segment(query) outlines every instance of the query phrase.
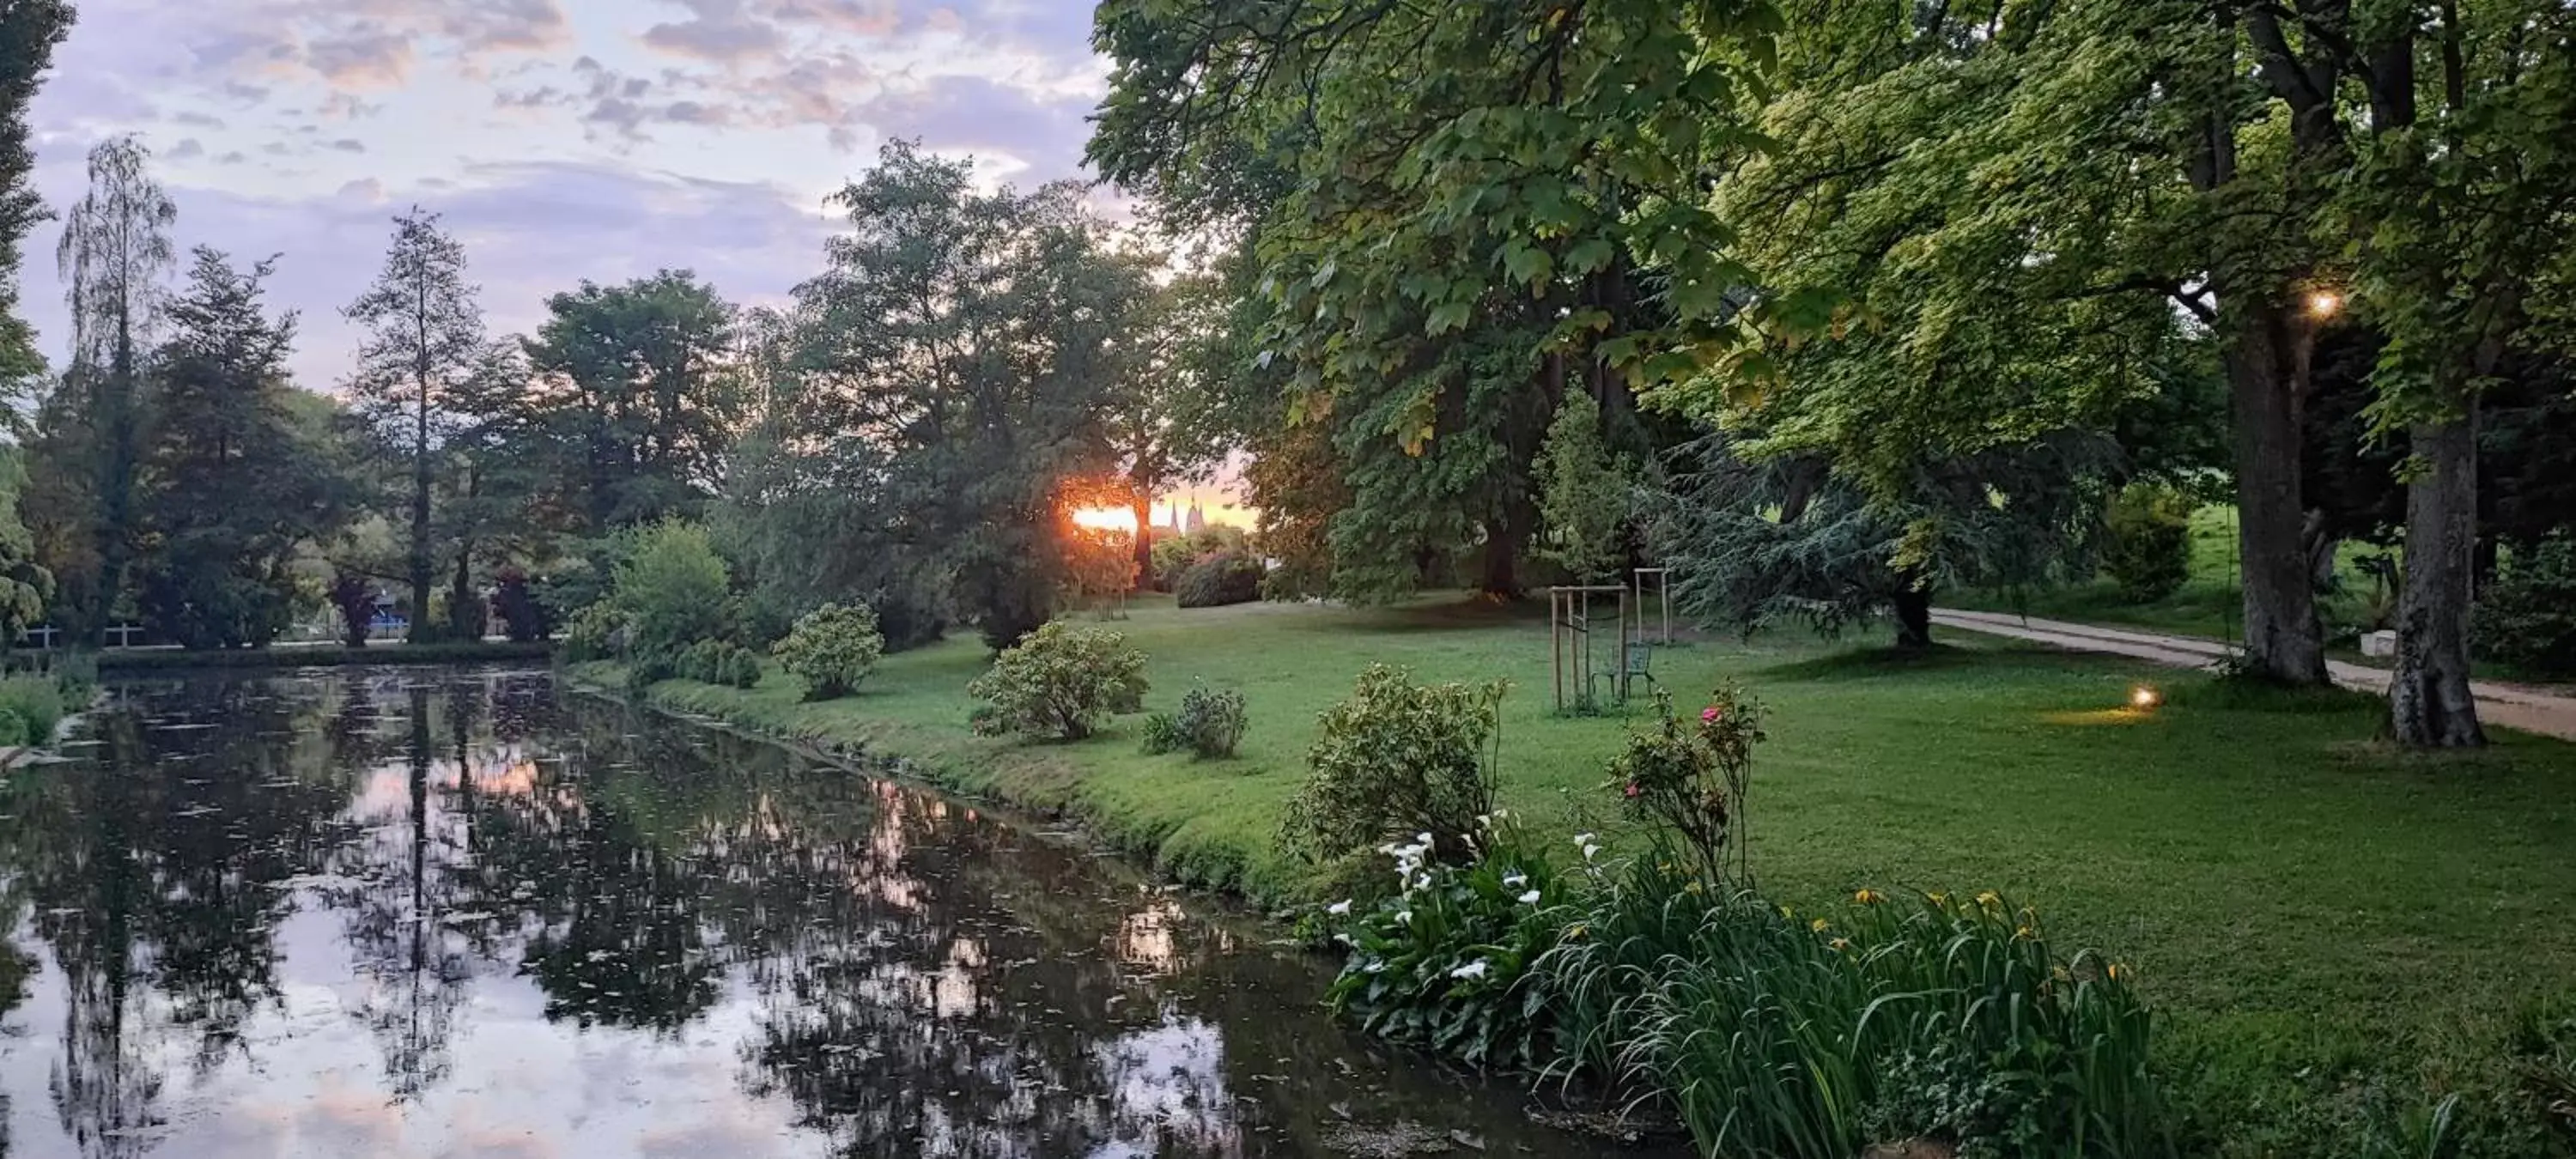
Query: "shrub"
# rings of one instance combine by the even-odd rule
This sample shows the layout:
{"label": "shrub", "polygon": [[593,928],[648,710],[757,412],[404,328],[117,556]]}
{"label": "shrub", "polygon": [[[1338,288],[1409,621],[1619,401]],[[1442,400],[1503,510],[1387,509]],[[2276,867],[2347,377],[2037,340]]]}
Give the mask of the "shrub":
{"label": "shrub", "polygon": [[618,654],[625,640],[625,615],[605,601],[579,609],[571,615],[566,624],[563,645],[567,659],[577,662],[612,658]]}
{"label": "shrub", "polygon": [[376,592],[374,583],[365,577],[345,572],[336,574],[325,593],[328,601],[339,611],[343,645],[353,648],[363,647],[367,643],[376,609]]}
{"label": "shrub", "polygon": [[1201,685],[1184,695],[1176,721],[1176,726],[1186,746],[1199,758],[1227,758],[1233,756],[1248,726],[1247,703],[1243,693],[1233,690],[1214,691]]}
{"label": "shrub", "polygon": [[865,605],[845,605],[828,603],[799,619],[792,631],[771,649],[786,671],[805,682],[807,700],[830,699],[848,695],[875,669],[886,648],[874,612]]}
{"label": "shrub", "polygon": [[736,645],[728,645],[725,657],[718,666],[715,682],[743,689],[755,688],[762,678],[763,668],[758,654],[750,649]]}
{"label": "shrub", "polygon": [[717,640],[700,640],[681,650],[670,662],[670,668],[679,678],[705,683],[720,683],[724,665],[729,659],[729,646]]}
{"label": "shrub", "polygon": [[1404,670],[1375,664],[1360,675],[1351,696],[1324,712],[1308,755],[1309,779],[1290,803],[1282,834],[1283,844],[1321,861],[1406,833],[1470,833],[1477,817],[1492,813],[1493,790],[1483,749],[1495,732],[1504,683],[1416,685]]}
{"label": "shrub", "polygon": [[999,652],[991,669],[969,685],[969,694],[986,703],[991,712],[979,711],[972,720],[978,731],[990,736],[1014,731],[1027,736],[1077,740],[1090,736],[1104,715],[1138,711],[1147,687],[1143,654],[1128,644],[1123,634],[1096,628],[1079,628],[1057,620],[1039,627],[1017,645]]}
{"label": "shrub", "polygon": [[39,674],[22,674],[0,679],[0,710],[14,714],[22,723],[25,744],[44,745],[50,743],[59,724],[67,712],[62,686],[53,676]]}
{"label": "shrub", "polygon": [[1526,842],[1507,817],[1499,815],[1479,823],[1480,839],[1446,839],[1475,858],[1463,866],[1442,865],[1432,858],[1441,840],[1422,832],[1409,844],[1381,847],[1392,858],[1402,891],[1361,913],[1347,900],[1327,910],[1337,941],[1350,947],[1345,966],[1326,994],[1328,1004],[1374,1034],[1448,1054],[1471,1064],[1508,1069],[1535,1069],[1555,1057],[1554,1008],[1529,968],[1562,936],[1565,887],[1549,860]]}
{"label": "shrub", "polygon": [[1753,747],[1764,739],[1761,704],[1730,687],[1721,687],[1695,722],[1686,725],[1675,717],[1670,694],[1657,692],[1660,722],[1654,730],[1630,736],[1626,749],[1609,764],[1627,813],[1674,836],[1686,846],[1699,873],[1713,884],[1733,877],[1749,886],[1749,867],[1741,864],[1740,813],[1747,795]]}
{"label": "shrub", "polygon": [[2132,483],[2113,496],[2106,517],[2102,570],[2118,584],[2124,598],[2133,603],[2149,603],[2172,595],[2188,580],[2191,555],[2190,516],[2194,506],[2188,496],[2172,488],[2156,484]]}
{"label": "shrub", "polygon": [[26,720],[13,708],[0,705],[0,747],[14,747],[29,744],[31,739]]}
{"label": "shrub", "polygon": [[1246,552],[1222,551],[1198,561],[1181,574],[1174,588],[1178,605],[1183,608],[1213,607],[1255,602],[1261,598],[1262,582],[1267,573],[1266,565]]}
{"label": "shrub", "polygon": [[2480,656],[2538,674],[2576,674],[2576,533],[2560,531],[2526,550],[2517,550],[2480,594],[2474,610],[2473,643]]}
{"label": "shrub", "polygon": [[492,598],[493,609],[503,621],[509,640],[523,643],[546,639],[554,630],[553,617],[531,588],[530,579],[524,571],[514,567],[506,567],[497,574],[495,594]]}
{"label": "shrub", "polygon": [[692,641],[726,636],[729,593],[727,570],[703,526],[670,519],[636,532],[631,550],[614,570],[609,602],[622,613],[630,637],[627,648],[642,655],[674,655]]}
{"label": "shrub", "polygon": [[1144,753],[1152,756],[1189,749],[1197,758],[1224,758],[1233,756],[1248,725],[1246,700],[1240,691],[1214,691],[1202,685],[1185,694],[1177,714],[1152,714],[1144,724]]}
{"label": "shrub", "polygon": [[1182,575],[1191,567],[1209,556],[1227,551],[1249,554],[1249,536],[1240,529],[1222,526],[1211,526],[1189,534],[1166,534],[1154,540],[1150,551],[1153,583],[1161,590],[1176,590]]}

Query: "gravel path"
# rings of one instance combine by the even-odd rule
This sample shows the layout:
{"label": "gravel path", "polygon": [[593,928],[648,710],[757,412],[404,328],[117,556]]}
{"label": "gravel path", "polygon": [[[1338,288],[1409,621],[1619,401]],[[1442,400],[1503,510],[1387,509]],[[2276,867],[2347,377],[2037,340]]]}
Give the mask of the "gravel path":
{"label": "gravel path", "polygon": [[[2207,668],[2227,654],[2227,645],[2215,640],[1985,612],[1935,610],[1931,619],[1942,626],[2032,641],[2072,650],[2122,655],[2176,667]],[[2471,686],[2478,699],[2481,720],[2488,724],[2576,741],[2576,698],[2538,689],[2488,681],[2474,681]],[[2339,686],[2385,696],[2391,676],[2389,670],[2343,661],[2329,660],[2330,676]]]}

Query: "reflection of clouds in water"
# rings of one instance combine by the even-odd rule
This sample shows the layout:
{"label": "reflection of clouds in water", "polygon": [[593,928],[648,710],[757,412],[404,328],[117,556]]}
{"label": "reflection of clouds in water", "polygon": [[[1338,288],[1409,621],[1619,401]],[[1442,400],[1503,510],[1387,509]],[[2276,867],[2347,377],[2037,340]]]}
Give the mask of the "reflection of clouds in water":
{"label": "reflection of clouds in water", "polygon": [[1177,1154],[1212,1156],[1240,1156],[1241,1141],[1224,1074],[1224,1042],[1220,1030],[1196,1018],[1180,1017],[1167,1009],[1163,1024],[1096,1043],[1091,1050],[1111,1099],[1110,1140],[1091,1151],[1096,1158]]}

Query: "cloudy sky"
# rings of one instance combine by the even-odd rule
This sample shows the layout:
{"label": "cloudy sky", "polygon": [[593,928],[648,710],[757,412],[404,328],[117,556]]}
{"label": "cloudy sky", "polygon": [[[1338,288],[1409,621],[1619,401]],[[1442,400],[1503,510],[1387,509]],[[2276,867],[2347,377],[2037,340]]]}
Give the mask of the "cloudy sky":
{"label": "cloudy sky", "polygon": [[[81,16],[34,111],[41,192],[58,208],[78,199],[87,149],[109,135],[139,133],[180,210],[176,239],[249,259],[282,254],[274,298],[303,314],[296,369],[304,385],[328,390],[343,378],[353,335],[337,315],[378,269],[392,215],[414,204],[442,214],[467,247],[495,331],[524,331],[541,315],[544,295],[587,280],[623,280],[666,267],[693,269],[738,302],[772,302],[819,267],[828,193],[866,167],[887,138],[921,138],[934,152],[976,156],[991,180],[1024,185],[1078,175],[1087,114],[1104,90],[1106,67],[1088,51],[1091,0],[80,0]],[[60,362],[67,338],[51,254],[59,228],[40,227],[26,255],[25,304],[49,356]]]}

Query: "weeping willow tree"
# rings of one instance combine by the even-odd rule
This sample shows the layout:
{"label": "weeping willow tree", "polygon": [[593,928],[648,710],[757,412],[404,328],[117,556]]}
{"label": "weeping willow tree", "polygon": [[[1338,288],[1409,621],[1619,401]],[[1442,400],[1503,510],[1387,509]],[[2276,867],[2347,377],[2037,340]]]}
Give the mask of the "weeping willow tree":
{"label": "weeping willow tree", "polygon": [[2117,447],[2100,437],[2068,430],[2011,447],[1915,465],[1892,500],[1809,455],[1748,458],[1728,435],[1711,434],[1672,452],[1650,535],[1671,572],[1675,605],[1703,625],[1751,632],[1781,621],[1799,622],[1828,637],[1892,617],[1899,647],[1929,646],[1931,598],[1940,589],[1963,586],[2032,587],[2086,577],[2092,572],[2104,499],[2113,484]]}

